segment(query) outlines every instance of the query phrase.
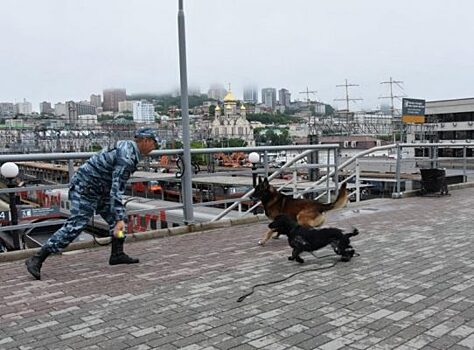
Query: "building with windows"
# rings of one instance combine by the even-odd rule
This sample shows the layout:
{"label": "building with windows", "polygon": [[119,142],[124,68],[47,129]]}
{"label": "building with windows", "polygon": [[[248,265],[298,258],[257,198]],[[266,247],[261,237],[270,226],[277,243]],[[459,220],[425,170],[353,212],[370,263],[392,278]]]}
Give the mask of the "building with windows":
{"label": "building with windows", "polygon": [[90,115],[84,114],[86,115],[79,115],[77,119],[77,124],[80,126],[94,126],[98,124],[98,120],[97,115]]}
{"label": "building with windows", "polygon": [[263,88],[261,92],[262,98],[262,102],[265,106],[269,108],[274,109],[276,105],[276,89],[274,88]]}
{"label": "building with windows", "polygon": [[54,113],[54,109],[52,107],[50,102],[48,102],[44,101],[40,103],[40,114],[50,114]]}
{"label": "building with windows", "polygon": [[[439,149],[439,156],[462,156],[463,148],[455,148],[456,143],[474,142],[474,98],[465,98],[461,99],[426,101],[425,112],[426,119],[424,124],[414,126],[417,131],[415,134],[416,141],[426,141],[452,144],[454,148],[447,148]],[[468,156],[473,156],[472,149],[467,149]]]}
{"label": "building with windows", "polygon": [[126,93],[126,89],[106,89],[104,90],[103,91],[103,111],[109,111],[118,112],[118,103],[121,101],[125,101],[127,98]]}
{"label": "building with windows", "polygon": [[15,104],[16,113],[26,115],[30,115],[32,112],[32,104],[24,99],[24,101]]}
{"label": "building with windows", "polygon": [[154,113],[154,108],[153,104],[149,103],[146,101],[135,101],[133,104],[133,121],[137,123],[141,123],[148,124],[153,123],[155,122]]}
{"label": "building with windows", "polygon": [[96,107],[91,105],[88,101],[82,101],[78,102],[70,101],[65,102],[65,109],[67,118],[70,125],[77,125],[79,122],[79,116],[86,115],[96,115]]}
{"label": "building with windows", "polygon": [[256,87],[245,87],[243,91],[243,101],[246,103],[258,104],[258,91]]}
{"label": "building with windows", "polygon": [[98,107],[102,107],[102,102],[101,95],[99,94],[91,94],[90,99],[90,104],[93,106]]}
{"label": "building with windows", "polygon": [[138,102],[136,101],[120,101],[118,105],[118,112],[121,113],[129,112],[133,112],[133,107],[135,102]]}
{"label": "building with windows", "polygon": [[287,89],[283,88],[281,89],[280,89],[278,93],[279,95],[279,104],[284,107],[288,107],[290,106],[291,98],[291,94]]}
{"label": "building with windows", "polygon": [[54,114],[57,116],[63,116],[67,115],[67,111],[66,104],[64,103],[59,102],[54,105]]}
{"label": "building with windows", "polygon": [[7,102],[4,102],[0,103],[0,117],[11,117],[15,115],[15,105],[12,103]]}
{"label": "building with windows", "polygon": [[211,125],[210,137],[215,140],[234,139],[243,139],[247,144],[247,146],[253,146],[255,145],[253,129],[250,123],[246,118],[246,108],[242,102],[238,108],[236,99],[230,90],[224,98],[224,104],[222,110],[218,105],[215,110],[215,117]]}

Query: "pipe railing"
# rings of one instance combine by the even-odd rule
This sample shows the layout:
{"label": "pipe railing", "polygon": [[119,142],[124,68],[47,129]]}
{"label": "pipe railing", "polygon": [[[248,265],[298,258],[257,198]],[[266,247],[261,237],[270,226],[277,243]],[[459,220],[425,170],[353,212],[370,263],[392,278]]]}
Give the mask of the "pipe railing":
{"label": "pipe railing", "polygon": [[[303,153],[294,158],[291,163],[280,169],[280,173],[297,161],[316,151],[337,148],[338,144],[332,144],[328,145],[299,145],[277,146],[232,147],[224,148],[191,149],[191,154],[208,154],[240,152],[244,152],[248,153],[254,151],[259,152],[264,161],[263,163],[266,175],[268,172],[268,153],[284,151],[289,152],[303,151]],[[0,155],[0,164],[9,161],[17,162],[38,161],[56,161],[60,160],[67,161],[67,169],[69,181],[75,170],[73,166],[73,160],[86,160],[97,152],[75,152],[73,153],[53,153],[43,154],[39,153],[31,154],[6,154]],[[6,194],[18,192],[30,192],[68,188],[68,184],[60,184],[58,185],[39,185],[0,189],[0,194]],[[191,207],[209,206],[232,203],[233,208],[237,205],[246,200],[246,198],[228,199],[203,203],[191,203]],[[1,227],[0,232],[9,231],[47,226],[49,223],[23,223],[20,225],[10,225]],[[174,205],[176,206],[148,209],[130,210],[126,212],[131,215],[157,211],[162,211],[184,209],[186,203]],[[150,153],[150,158],[155,158],[161,156],[174,155],[181,156],[184,151],[180,149],[174,150],[156,150]],[[167,181],[167,179],[157,179],[153,177],[142,177],[138,178],[132,177],[129,182]],[[47,222],[56,224],[64,222],[64,220],[51,220]],[[52,169],[48,170],[53,172],[60,169]],[[244,174],[241,170],[239,173]]]}
{"label": "pipe railing", "polygon": [[[395,162],[397,168],[395,173],[396,187],[394,198],[400,193],[401,173],[401,163],[412,160],[431,162],[431,167],[436,167],[441,162],[448,160],[461,160],[463,167],[463,172],[465,176],[468,163],[467,148],[474,148],[474,144],[470,143],[447,144],[419,143],[398,143],[390,145],[379,146],[360,152],[339,164],[338,144],[317,145],[265,146],[222,148],[191,149],[191,154],[207,154],[241,152],[249,153],[253,151],[260,152],[264,173],[270,181],[288,170],[296,171],[300,169],[319,168],[326,169],[326,173],[303,190],[297,193],[293,192],[296,197],[301,197],[307,193],[318,192],[317,200],[326,194],[330,200],[330,190],[338,187],[338,176],[341,171],[352,168],[344,182],[352,178],[356,179],[355,190],[351,195],[355,193],[356,201],[360,200],[360,181],[361,165],[360,160],[372,153],[394,149],[397,155]],[[7,161],[31,161],[68,160],[69,172],[74,171],[72,164],[72,159],[87,159],[96,153],[88,152],[65,153],[0,155],[0,164]],[[251,189],[240,198],[190,204],[194,207],[233,203],[211,221],[220,220],[237,207],[244,201],[248,201],[255,189]],[[269,168],[268,153],[281,151],[302,151],[280,168],[273,170],[269,175]],[[319,164],[296,165],[295,163],[306,157],[314,151],[328,150],[327,164]],[[60,185],[39,185],[16,188],[0,189],[0,194],[7,194],[13,192],[36,191],[50,189],[67,188],[68,184]],[[402,157],[403,149],[416,148],[428,149],[429,157],[414,157],[406,158]],[[453,148],[463,149],[463,158],[447,157],[438,158],[438,149]],[[143,213],[158,210],[162,211],[185,208],[186,203],[170,207],[148,209],[130,210],[130,214]],[[180,149],[175,150],[156,150],[149,155],[154,158],[164,155],[180,155],[184,152]],[[161,179],[142,177],[130,179],[132,183],[139,180],[143,182],[152,181],[166,181],[166,178]],[[292,178],[278,187],[278,191],[289,186],[295,186],[296,179]],[[36,227],[42,227],[42,223],[22,224],[21,228]],[[258,207],[260,203],[256,203],[240,215],[246,215]],[[19,226],[5,226],[0,228],[0,232],[21,227]],[[332,163],[330,151],[334,152],[334,159]],[[328,181],[333,176],[333,185]],[[239,174],[245,174],[245,171],[238,171]],[[371,158],[366,158],[372,162]],[[325,187],[321,185],[325,182]]]}

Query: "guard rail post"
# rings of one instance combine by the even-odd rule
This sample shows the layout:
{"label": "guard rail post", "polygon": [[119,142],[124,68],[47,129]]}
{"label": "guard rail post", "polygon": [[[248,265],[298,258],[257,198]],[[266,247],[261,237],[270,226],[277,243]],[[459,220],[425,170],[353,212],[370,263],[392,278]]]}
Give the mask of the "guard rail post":
{"label": "guard rail post", "polygon": [[467,150],[466,146],[463,146],[463,182],[467,182]]}
{"label": "guard rail post", "polygon": [[396,186],[394,186],[394,190],[396,187],[396,191],[392,193],[392,198],[401,198],[401,166],[402,148],[398,142],[396,145],[397,158],[396,159]]}
{"label": "guard rail post", "polygon": [[356,202],[360,202],[360,163],[359,159],[356,159],[355,169],[356,181],[355,179],[356,185]]}

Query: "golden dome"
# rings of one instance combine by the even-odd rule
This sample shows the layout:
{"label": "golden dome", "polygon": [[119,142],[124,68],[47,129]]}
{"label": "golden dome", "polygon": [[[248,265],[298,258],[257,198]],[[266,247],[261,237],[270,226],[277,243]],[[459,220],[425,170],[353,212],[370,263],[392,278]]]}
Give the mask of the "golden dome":
{"label": "golden dome", "polygon": [[240,108],[242,110],[246,110],[245,106],[242,104]]}
{"label": "golden dome", "polygon": [[236,100],[230,89],[224,98],[224,102],[232,102],[236,101]]}
{"label": "golden dome", "polygon": [[215,109],[216,111],[220,111],[222,109],[217,105]]}

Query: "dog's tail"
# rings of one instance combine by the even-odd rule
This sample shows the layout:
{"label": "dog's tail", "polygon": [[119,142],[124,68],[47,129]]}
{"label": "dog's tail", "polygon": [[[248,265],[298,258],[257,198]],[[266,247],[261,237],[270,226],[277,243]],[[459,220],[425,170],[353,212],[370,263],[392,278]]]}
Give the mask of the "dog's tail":
{"label": "dog's tail", "polygon": [[343,208],[346,204],[348,200],[348,196],[346,186],[347,188],[347,185],[345,181],[341,186],[339,190],[339,193],[335,201],[331,203],[325,204],[323,204],[323,209],[321,210],[326,211]]}
{"label": "dog's tail", "polygon": [[352,232],[350,233],[345,234],[346,237],[351,237],[355,236],[359,234],[359,232],[357,228],[354,228]]}

